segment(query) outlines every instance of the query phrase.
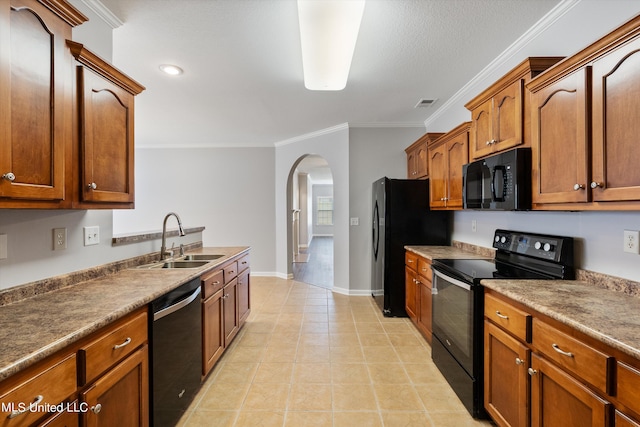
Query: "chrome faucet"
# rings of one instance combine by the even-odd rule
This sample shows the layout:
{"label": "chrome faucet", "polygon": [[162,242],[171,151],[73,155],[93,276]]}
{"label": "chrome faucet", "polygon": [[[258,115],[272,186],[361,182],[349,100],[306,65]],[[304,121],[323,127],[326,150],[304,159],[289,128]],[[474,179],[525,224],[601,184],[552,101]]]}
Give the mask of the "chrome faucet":
{"label": "chrome faucet", "polygon": [[181,221],[180,217],[174,212],[169,212],[165,217],[163,222],[162,239],[161,247],[160,252],[160,260],[164,260],[166,256],[167,251],[166,250],[166,227],[168,218],[173,215],[177,219],[179,230],[179,236],[185,236],[185,234]]}

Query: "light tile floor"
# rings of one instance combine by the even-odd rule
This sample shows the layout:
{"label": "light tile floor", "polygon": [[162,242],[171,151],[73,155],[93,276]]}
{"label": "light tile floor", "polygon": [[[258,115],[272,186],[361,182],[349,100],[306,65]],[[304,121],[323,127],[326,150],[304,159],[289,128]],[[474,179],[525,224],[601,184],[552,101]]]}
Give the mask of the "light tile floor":
{"label": "light tile floor", "polygon": [[353,297],[335,294],[328,290],[299,282],[273,278],[251,277],[251,315],[239,334],[211,373],[181,422],[180,426],[288,426],[302,427],[307,426],[402,426],[439,427],[490,426],[489,422],[472,419],[430,359],[430,347],[408,319],[384,318],[371,297]]}

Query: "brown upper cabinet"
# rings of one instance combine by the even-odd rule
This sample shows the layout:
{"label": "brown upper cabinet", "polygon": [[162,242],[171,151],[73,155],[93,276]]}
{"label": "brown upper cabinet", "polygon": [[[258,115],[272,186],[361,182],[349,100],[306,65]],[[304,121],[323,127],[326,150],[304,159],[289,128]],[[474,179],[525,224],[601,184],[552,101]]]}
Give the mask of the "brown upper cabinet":
{"label": "brown upper cabinet", "polygon": [[442,133],[427,133],[417,140],[410,146],[405,149],[407,157],[407,179],[423,179],[428,178],[428,145],[444,134]]}
{"label": "brown upper cabinet", "polygon": [[529,145],[529,116],[528,112],[529,94],[525,90],[525,85],[535,76],[561,60],[561,57],[529,57],[480,94],[466,104],[466,108],[471,111],[472,119],[469,146],[469,157],[473,160],[481,158],[496,152],[512,148],[522,144]]}
{"label": "brown upper cabinet", "polygon": [[80,142],[74,144],[75,162],[74,207],[108,207],[133,208],[134,196],[134,97],[145,89],[144,87],[106,62],[79,43],[66,41],[77,62],[76,71],[76,118],[79,122],[77,135]]}
{"label": "brown upper cabinet", "polygon": [[72,137],[72,121],[71,66],[73,59],[65,45],[65,40],[71,37],[72,27],[83,23],[87,18],[63,0],[51,0],[39,2],[34,0],[2,0],[0,10],[0,207],[59,207],[66,196],[65,162],[70,154],[68,143]]}
{"label": "brown upper cabinet", "polygon": [[428,156],[430,176],[429,185],[430,208],[435,209],[455,210],[462,209],[463,204],[462,195],[462,166],[468,162],[468,150],[470,122],[465,122],[428,145]]}
{"label": "brown upper cabinet", "polygon": [[78,43],[71,42],[72,28],[88,19],[65,0],[0,0],[0,208],[84,209],[107,208],[133,208],[134,198],[134,99],[144,88]]}
{"label": "brown upper cabinet", "polygon": [[532,136],[532,199],[534,209],[583,210],[589,209],[636,210],[640,208],[640,168],[636,165],[640,154],[640,146],[637,141],[640,130],[640,65],[640,17],[636,17],[575,55],[561,62],[530,82],[526,87],[531,90]]}

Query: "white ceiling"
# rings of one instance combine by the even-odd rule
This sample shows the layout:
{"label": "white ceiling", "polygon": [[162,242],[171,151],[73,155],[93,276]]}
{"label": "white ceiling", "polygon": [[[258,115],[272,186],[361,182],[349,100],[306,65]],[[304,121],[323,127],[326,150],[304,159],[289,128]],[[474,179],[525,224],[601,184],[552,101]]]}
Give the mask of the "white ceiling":
{"label": "white ceiling", "polygon": [[[267,146],[347,122],[356,126],[424,126],[424,121],[460,88],[557,4],[560,0],[367,0],[346,90],[336,92],[312,92],[304,88],[302,70],[296,0],[102,0],[103,4],[123,21],[124,25],[114,30],[114,64],[148,88],[136,100],[136,145],[141,146]],[[162,62],[182,66],[186,73],[178,78],[162,75],[157,68]],[[437,102],[430,108],[413,108],[421,98],[437,98]]]}

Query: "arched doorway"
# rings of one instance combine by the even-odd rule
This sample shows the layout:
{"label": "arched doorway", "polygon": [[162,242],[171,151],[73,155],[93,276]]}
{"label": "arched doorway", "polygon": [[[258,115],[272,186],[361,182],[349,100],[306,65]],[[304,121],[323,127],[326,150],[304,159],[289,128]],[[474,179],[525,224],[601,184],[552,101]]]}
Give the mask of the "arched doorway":
{"label": "arched doorway", "polygon": [[287,184],[288,192],[287,202],[290,218],[288,230],[288,238],[292,261],[292,272],[294,280],[330,289],[333,285],[333,178],[331,170],[327,162],[322,156],[308,154],[299,158],[292,167]]}

